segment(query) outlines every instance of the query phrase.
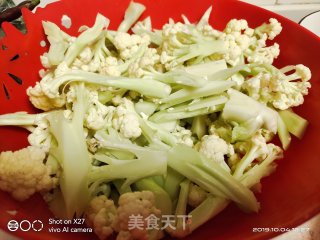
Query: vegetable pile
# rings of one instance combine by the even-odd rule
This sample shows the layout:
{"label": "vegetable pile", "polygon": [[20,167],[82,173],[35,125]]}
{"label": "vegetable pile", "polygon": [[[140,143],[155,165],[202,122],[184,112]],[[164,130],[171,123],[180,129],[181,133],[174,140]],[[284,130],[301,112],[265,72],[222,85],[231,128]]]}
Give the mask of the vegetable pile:
{"label": "vegetable pile", "polygon": [[[0,116],[0,126],[18,126],[30,131],[29,139],[30,146],[15,152],[2,152],[0,156],[0,189],[9,193],[16,199],[22,201],[37,193],[41,193],[55,216],[64,219],[85,216],[87,225],[93,229],[100,239],[106,239],[114,233],[118,234],[116,239],[161,239],[165,232],[175,237],[185,237],[220,212],[232,201],[247,212],[258,212],[259,205],[253,191],[260,189],[260,180],[271,173],[276,167],[275,162],[289,146],[292,135],[301,138],[308,122],[293,112],[291,108],[302,104],[310,86],[311,71],[302,64],[280,68],[271,65],[280,52],[278,43],[269,44],[282,30],[281,24],[274,18],[256,28],[250,28],[245,20],[232,19],[223,31],[216,30],[209,23],[211,6],[197,23],[192,23],[183,15],[183,22],[175,22],[171,19],[159,30],[153,30],[150,16],[136,23],[145,9],[142,4],[131,2],[117,31],[108,30],[109,20],[99,13],[92,27],[82,26],[78,37],[70,36],[52,22],[43,22],[43,28],[50,44],[49,51],[40,57],[44,68],[39,72],[41,80],[27,90],[31,104],[44,112],[37,114],[29,114],[25,112],[11,113]],[[141,216],[143,220],[141,228],[130,228],[129,221],[131,216]],[[169,215],[175,216],[174,227],[163,227],[161,219]],[[147,219],[151,216],[157,217],[160,228],[147,229]],[[282,146],[277,146],[270,142],[278,135]]]}

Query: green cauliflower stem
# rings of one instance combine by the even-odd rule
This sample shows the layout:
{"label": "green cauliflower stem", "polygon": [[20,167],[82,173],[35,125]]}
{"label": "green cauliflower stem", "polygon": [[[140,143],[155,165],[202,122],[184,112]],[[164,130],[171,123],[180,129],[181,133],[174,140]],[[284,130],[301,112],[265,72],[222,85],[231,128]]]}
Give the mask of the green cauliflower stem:
{"label": "green cauliflower stem", "polygon": [[152,27],[151,17],[146,17],[144,20],[140,21],[139,21],[131,28],[132,32],[138,35],[148,35],[150,38],[151,42],[159,46],[162,42],[162,31],[160,30],[153,30]]}
{"label": "green cauliflower stem", "polygon": [[206,57],[218,52],[222,52],[226,49],[223,41],[202,35],[202,33],[197,29],[195,25],[170,22],[168,24],[164,25],[162,35],[163,33],[163,41],[161,46],[162,50],[161,59],[161,63],[165,65],[166,69],[170,70],[182,65],[186,62],[190,60],[195,60],[196,62],[200,62]]}
{"label": "green cauliflower stem", "polygon": [[279,114],[286,127],[289,132],[295,136],[300,139],[302,138],[305,131],[308,125],[308,121],[295,113],[290,109],[287,110],[279,111]]}
{"label": "green cauliflower stem", "polygon": [[188,205],[189,205],[195,208],[196,207],[197,207],[208,197],[208,193],[201,188],[195,184],[191,183],[188,195]]}
{"label": "green cauliflower stem", "polygon": [[155,197],[155,206],[161,211],[162,215],[170,215],[172,212],[172,201],[168,193],[152,179],[150,178],[146,178],[138,181],[134,183],[134,187],[138,189],[140,191],[152,191]]}
{"label": "green cauliflower stem", "polygon": [[173,93],[167,97],[162,99],[161,100],[162,105],[160,107],[161,111],[162,110],[175,106],[175,105],[187,102],[191,100],[197,99],[202,97],[206,97],[223,93],[225,91],[235,85],[235,83],[231,81],[212,81],[205,85],[205,86],[198,88],[183,88]]}
{"label": "green cauliflower stem", "polygon": [[[174,228],[170,227],[168,227],[165,229],[171,236],[175,237],[182,238],[190,234],[189,222],[188,221],[189,215],[186,214],[188,199],[189,192],[190,188],[190,180],[186,179],[187,180],[182,181],[180,185],[179,200],[178,198],[177,206],[175,212],[176,219],[175,220],[175,224]],[[178,218],[178,216],[186,216],[186,218]]]}
{"label": "green cauliflower stem", "polygon": [[71,64],[82,50],[87,46],[91,44],[97,40],[97,39],[101,34],[103,29],[107,27],[108,27],[110,21],[106,18],[100,14],[97,14],[96,20],[94,26],[81,33],[79,36],[74,42],[68,49],[66,53],[64,59],[64,61],[69,67]]}
{"label": "green cauliflower stem", "polygon": [[26,129],[31,132],[28,137],[28,141],[31,146],[37,147],[43,149],[47,153],[51,145],[52,137],[49,131],[49,124],[46,118],[50,113],[48,112],[36,114],[29,114],[25,112],[15,112],[17,113],[12,113],[0,115],[0,126],[14,126],[21,127]]}
{"label": "green cauliflower stem", "polygon": [[[222,113],[222,119],[229,121],[234,121],[240,124],[248,121],[252,119],[258,119],[262,124],[261,126],[257,126],[257,130],[262,127],[276,134],[277,130],[278,113],[274,110],[262,104],[250,97],[238,91],[233,89],[229,89],[228,92],[229,97],[229,101],[226,103]],[[252,122],[255,123],[255,121]]]}
{"label": "green cauliflower stem", "polygon": [[121,32],[127,32],[131,27],[139,18],[144,11],[145,11],[146,7],[142,4],[131,1],[125,12],[124,20],[121,23],[118,28],[118,31]]}
{"label": "green cauliflower stem", "polygon": [[41,58],[46,57],[47,57],[48,61],[49,67],[58,65],[64,60],[64,56],[66,51],[69,46],[69,45],[71,38],[68,34],[63,31],[55,24],[51,22],[47,21],[43,21],[42,24],[45,33],[50,44],[50,47],[47,56],[41,56]]}
{"label": "green cauliflower stem", "polygon": [[213,161],[211,161],[195,150],[189,147],[180,144],[175,146],[169,151],[168,160],[168,165],[176,171],[185,176],[205,190],[217,196],[223,197],[234,201],[244,208],[250,211],[258,211],[259,206],[252,192],[237,181],[226,171]]}
{"label": "green cauliflower stem", "polygon": [[171,90],[170,86],[155,80],[149,79],[139,79],[135,78],[133,79],[122,77],[114,77],[101,75],[80,70],[71,70],[57,78],[52,79],[48,79],[48,81],[41,81],[42,88],[47,96],[51,98],[59,98],[59,88],[63,85],[70,81],[83,82],[88,84],[92,84],[96,85],[119,88],[136,91],[147,96],[163,98],[168,96],[170,94]]}
{"label": "green cauliflower stem", "polygon": [[73,116],[72,120],[67,120],[62,112],[58,112],[51,114],[48,118],[50,125],[50,131],[53,135],[57,143],[57,146],[50,149],[50,153],[58,160],[62,168],[62,173],[60,179],[60,186],[63,196],[66,209],[66,216],[71,219],[76,213],[76,216],[81,216],[87,205],[89,200],[88,175],[91,167],[89,154],[86,143],[83,126],[84,117],[87,109],[88,95],[84,85],[82,84],[77,86],[76,97],[73,107]]}
{"label": "green cauliflower stem", "polygon": [[167,163],[167,157],[165,153],[166,152],[146,148],[138,146],[132,143],[124,142],[120,140],[116,141],[113,137],[112,139],[108,134],[101,132],[96,133],[95,138],[99,140],[102,148],[114,150],[119,150],[132,152],[138,158],[133,160],[121,159],[121,160],[108,157],[105,155],[95,156],[97,160],[103,161],[109,164],[104,166],[94,167],[89,175],[89,182],[100,181],[111,181],[117,179],[126,179],[126,181],[123,185],[123,187],[129,186],[131,184],[140,179],[151,176],[162,175],[166,173]]}
{"label": "green cauliflower stem", "polygon": [[274,144],[267,144],[266,141],[265,137],[262,135],[261,131],[258,131],[248,142],[249,147],[246,149],[246,153],[244,156],[236,166],[235,170],[233,174],[236,178],[240,178],[248,167],[249,167],[254,160],[258,160],[262,161],[268,156],[269,156],[275,146]]}

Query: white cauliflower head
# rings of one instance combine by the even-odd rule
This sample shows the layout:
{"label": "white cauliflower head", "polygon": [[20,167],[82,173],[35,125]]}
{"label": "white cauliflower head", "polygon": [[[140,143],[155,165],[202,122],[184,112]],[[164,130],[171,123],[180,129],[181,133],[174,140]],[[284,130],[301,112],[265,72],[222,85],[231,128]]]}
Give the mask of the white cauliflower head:
{"label": "white cauliflower head", "polygon": [[40,148],[46,152],[50,152],[49,151],[51,145],[52,137],[49,130],[49,122],[44,118],[38,118],[40,119],[36,119],[35,123],[37,126],[31,133],[28,137],[28,141],[31,146],[34,146]]}
{"label": "white cauliflower head", "polygon": [[29,97],[30,102],[37,108],[42,110],[47,111],[54,109],[63,107],[65,104],[65,99],[62,97],[53,98],[49,98],[44,92],[39,82],[36,82],[36,85],[33,87],[29,87],[27,90],[27,94]]}
{"label": "white cauliflower head", "polygon": [[105,195],[99,195],[101,196],[94,197],[89,204],[89,205],[85,212],[85,217],[87,225],[93,229],[95,233],[99,238],[101,240],[106,240],[113,232],[112,224],[117,214],[117,211],[113,201],[108,199]]}
{"label": "white cauliflower head", "polygon": [[86,46],[79,55],[73,62],[71,66],[71,69],[80,69],[86,71],[90,71],[93,69],[90,63],[95,61],[92,61],[94,55],[93,52],[90,47]]}
{"label": "white cauliflower head", "polygon": [[224,31],[224,32],[228,34],[235,33],[240,33],[248,28],[248,24],[246,20],[242,19],[238,20],[239,19],[233,19],[228,22]]}
{"label": "white cauliflower head", "polygon": [[[135,192],[122,194],[119,199],[117,212],[117,216],[114,222],[113,227],[115,231],[119,232],[119,239],[142,239],[146,240],[149,239],[150,230],[147,229],[147,219],[152,215],[160,219],[161,211],[155,207],[155,195],[150,191],[142,191],[140,192]],[[141,223],[142,224],[139,228],[137,227],[134,228],[130,226],[130,220],[134,217],[140,217]],[[123,238],[126,236],[132,238]]]}
{"label": "white cauliflower head", "polygon": [[[301,105],[304,101],[304,96],[308,94],[308,90],[311,86],[311,83],[309,81],[311,78],[311,74],[310,69],[300,63],[299,65],[293,66],[288,66],[280,70],[276,69],[272,69],[271,72],[267,71],[261,72],[255,76],[247,80],[243,83],[242,88],[248,95],[257,100],[264,103],[269,103],[273,105],[276,109],[284,110],[288,108],[297,106]],[[294,72],[288,75],[284,73],[291,71],[294,70]]]}
{"label": "white cauliflower head", "polygon": [[117,32],[113,40],[113,43],[119,52],[121,58],[125,60],[132,58],[133,55],[139,50],[139,46],[143,44],[148,45],[150,44],[150,37],[147,35],[140,36],[135,34],[130,34],[122,32]]}
{"label": "white cauliflower head", "polygon": [[269,23],[265,23],[260,26],[259,27],[255,29],[255,34],[260,36],[264,34],[266,34],[268,39],[271,40],[273,40],[276,36],[280,34],[282,30],[282,27],[280,22],[278,22],[278,20],[274,18],[270,18],[269,21]]}
{"label": "white cauliflower head", "polygon": [[129,138],[136,138],[140,136],[142,132],[137,114],[135,110],[133,102],[126,98],[122,98],[120,99],[118,98],[114,101],[118,101],[118,105],[115,111],[112,122],[113,123],[113,127],[121,133],[124,137]]}
{"label": "white cauliflower head", "polygon": [[141,77],[148,74],[157,73],[158,68],[160,61],[160,56],[155,48],[147,48],[144,54],[141,58],[138,58],[135,62],[130,65],[128,70],[129,76],[134,77]]}
{"label": "white cauliflower head", "polygon": [[280,52],[279,44],[275,43],[274,44],[268,47],[260,48],[256,48],[256,49],[252,51],[248,49],[247,49],[246,53],[248,62],[250,63],[267,64],[272,64],[274,60],[275,59],[279,56]]}
{"label": "white cauliflower head", "polygon": [[273,18],[269,20],[269,23],[265,23],[258,27],[254,29],[250,28],[246,20],[242,19],[233,19],[229,21],[226,27],[222,33],[217,37],[224,41],[226,45],[226,52],[215,57],[219,58],[224,58],[229,64],[233,66],[239,64],[244,64],[244,56],[249,63],[257,63],[264,64],[262,63],[272,64],[273,60],[278,57],[280,52],[279,45],[275,43],[272,45],[267,47],[267,39],[272,40],[278,35],[279,35],[282,29],[281,24],[275,19]]}
{"label": "white cauliflower head", "polygon": [[97,101],[90,107],[87,114],[85,119],[86,125],[89,129],[97,130],[109,127],[112,125],[112,118],[115,111],[115,108],[112,106],[106,106]]}
{"label": "white cauliflower head", "polygon": [[44,54],[40,56],[40,60],[43,67],[48,69],[52,67],[52,66],[48,57],[48,53],[44,53]]}
{"label": "white cauliflower head", "polygon": [[206,157],[220,164],[226,163],[225,162],[225,156],[230,156],[234,154],[234,150],[232,145],[227,143],[227,142],[218,136],[216,135],[204,135],[201,140],[196,147],[200,153],[204,154]]}
{"label": "white cauliflower head", "polygon": [[184,144],[190,147],[192,147],[194,143],[192,138],[192,134],[191,130],[185,128],[177,124],[173,132],[172,133],[177,139],[178,143]]}
{"label": "white cauliflower head", "polygon": [[[115,111],[115,107],[111,106],[107,106],[101,103],[99,99],[99,91],[109,91],[105,89],[99,89],[91,87],[87,87],[88,93],[89,95],[88,108],[87,112],[85,116],[84,123],[85,126],[90,129],[95,130],[105,129],[112,126],[112,119]],[[75,88],[72,84],[67,92],[66,97],[67,103],[71,103],[75,101],[76,97],[76,93]]]}
{"label": "white cauliflower head", "polygon": [[121,63],[120,62],[116,57],[109,56],[105,58],[103,62],[101,62],[100,71],[101,74],[105,74],[111,76],[120,76],[121,74],[119,67]]}
{"label": "white cauliflower head", "polygon": [[50,166],[45,165],[46,153],[42,149],[32,146],[28,147],[15,152],[8,151],[0,153],[0,189],[4,191],[8,192],[16,199],[20,201],[24,201],[37,192],[45,192],[49,191],[57,186],[58,182],[58,178],[54,176],[54,177],[51,176],[52,172]]}

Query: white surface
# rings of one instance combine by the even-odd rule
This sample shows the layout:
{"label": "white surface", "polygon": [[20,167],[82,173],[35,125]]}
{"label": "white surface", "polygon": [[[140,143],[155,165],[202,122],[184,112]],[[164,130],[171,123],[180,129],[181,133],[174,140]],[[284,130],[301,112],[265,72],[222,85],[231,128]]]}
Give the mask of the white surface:
{"label": "white surface", "polygon": [[309,14],[318,10],[320,10],[320,4],[306,4],[302,5],[296,4],[298,5],[280,5],[266,6],[262,6],[262,7],[275,12],[296,22],[298,22],[304,17]]}
{"label": "white surface", "polygon": [[320,37],[320,12],[316,12],[312,14],[303,19],[300,24],[311,31],[316,34]]}
{"label": "white surface", "polygon": [[305,4],[316,3],[320,3],[320,0],[277,0],[277,3],[280,4]]}
{"label": "white surface", "polygon": [[261,6],[262,5],[271,5],[276,3],[276,0],[243,0],[241,1],[246,2],[252,4]]}

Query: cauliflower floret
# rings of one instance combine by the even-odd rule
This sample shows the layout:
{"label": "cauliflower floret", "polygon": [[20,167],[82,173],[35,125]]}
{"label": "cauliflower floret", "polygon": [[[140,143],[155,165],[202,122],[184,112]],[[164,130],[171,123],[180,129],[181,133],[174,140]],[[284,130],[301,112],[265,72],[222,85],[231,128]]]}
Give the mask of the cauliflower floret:
{"label": "cauliflower floret", "polygon": [[271,74],[267,73],[259,73],[259,74],[247,80],[242,84],[242,88],[247,91],[248,95],[257,100],[264,102],[268,100],[268,96],[266,93],[265,88],[267,88],[271,78]]}
{"label": "cauliflower floret", "polygon": [[[87,87],[89,94],[88,110],[85,116],[84,125],[88,128],[93,130],[97,130],[104,129],[108,127],[112,126],[112,119],[116,108],[112,106],[107,106],[103,104],[99,101],[99,89],[98,89]],[[67,103],[71,103],[75,101],[76,97],[75,93],[75,89],[73,85],[71,85],[66,95],[66,99]]]}
{"label": "cauliflower floret", "polygon": [[[145,240],[149,239],[149,234],[156,229],[148,230],[147,227],[147,219],[152,215],[160,219],[161,211],[155,207],[155,198],[154,194],[150,191],[142,191],[140,192],[135,192],[122,194],[119,199],[117,213],[117,217],[113,223],[113,227],[115,231],[119,232],[118,239],[141,239]],[[130,227],[130,218],[139,216],[141,220],[141,225],[137,228]]]}
{"label": "cauliflower floret", "polygon": [[114,128],[122,133],[124,137],[129,138],[136,138],[140,136],[142,132],[137,114],[135,111],[133,102],[126,98],[122,98],[120,101],[118,97],[117,99],[113,100],[118,102],[120,104],[116,109],[113,118],[112,122]]}
{"label": "cauliflower floret", "polygon": [[53,98],[49,98],[43,91],[40,83],[38,82],[35,83],[37,84],[33,87],[29,87],[27,90],[27,94],[29,97],[29,99],[33,105],[37,108],[42,110],[47,111],[58,108],[63,107],[65,104],[65,99],[62,97]]}
{"label": "cauliflower floret", "polygon": [[85,214],[86,223],[89,227],[93,228],[94,232],[99,238],[100,240],[104,240],[107,239],[111,234],[112,236],[113,230],[112,225],[117,214],[117,211],[113,201],[108,199],[105,195],[99,195],[101,196],[94,197],[91,201],[88,208],[86,209]]}
{"label": "cauliflower floret", "polygon": [[88,150],[92,153],[98,152],[96,151],[98,150],[100,146],[100,142],[95,138],[89,138],[88,140],[87,138],[87,142],[86,140],[87,144]]}
{"label": "cauliflower floret", "polygon": [[[248,140],[244,142],[240,142],[235,145],[236,154],[230,162],[233,166],[230,166],[234,171],[233,175],[239,179],[247,171],[252,168],[257,164],[263,161],[271,154],[276,150],[276,152],[282,152],[280,148],[273,144],[267,142],[269,137],[268,133],[260,129]],[[240,155],[243,156],[240,161],[239,157]],[[235,166],[232,164],[236,164]]]}
{"label": "cauliflower floret", "polygon": [[85,125],[89,128],[95,130],[103,129],[112,126],[112,119],[115,112],[115,108],[112,106],[106,106],[97,101],[98,102],[93,103],[91,107],[89,109],[85,117]]}
{"label": "cauliflower floret", "polygon": [[24,201],[37,192],[45,192],[49,191],[57,186],[58,182],[57,177],[52,177],[51,174],[52,174],[51,167],[44,164],[46,157],[46,153],[42,149],[32,146],[28,147],[15,152],[8,151],[0,153],[0,189],[4,191],[8,192],[16,199],[20,201]]}
{"label": "cauliflower floret", "polygon": [[279,44],[275,43],[271,46],[262,48],[258,48],[251,52],[249,51],[251,50],[246,51],[247,55],[247,59],[249,63],[268,64],[272,64],[274,60],[275,59],[279,56],[280,52]]}
{"label": "cauliflower floret", "polygon": [[[236,152],[236,153],[232,155],[228,158],[227,163],[228,165],[231,170],[231,172],[234,172],[237,165],[241,160],[241,158],[240,154]],[[235,146],[235,151],[237,151],[236,148]]]}
{"label": "cauliflower floret", "polygon": [[223,57],[227,62],[228,63],[232,65],[237,65],[240,60],[241,54],[242,56],[242,51],[241,47],[237,44],[236,39],[237,37],[231,34],[226,35],[224,34],[222,39],[224,40],[226,47],[227,50],[225,54],[223,54]]}
{"label": "cauliflower floret", "polygon": [[266,42],[268,39],[273,40],[281,32],[282,28],[280,23],[275,19],[270,19],[269,23],[265,23],[255,29],[249,28],[247,21],[242,19],[238,20],[233,18],[227,25],[223,33],[218,36],[218,38],[224,41],[226,45],[226,51],[223,55],[219,54],[215,57],[218,59],[223,58],[230,64],[234,66],[240,63],[244,63],[243,55],[244,55],[249,63],[266,63],[270,64],[278,57],[280,52],[279,45],[275,43],[272,46],[266,47]]}
{"label": "cauliflower floret", "polygon": [[90,47],[85,47],[84,49],[74,61],[71,66],[72,69],[80,69],[86,71],[90,71],[91,69],[90,64],[92,60],[93,56],[93,53]]}
{"label": "cauliflower floret", "polygon": [[89,67],[83,63],[79,58],[76,58],[72,64],[71,67],[71,69],[76,70],[80,69],[82,70],[86,70],[88,69],[85,69]]}
{"label": "cauliflower floret", "polygon": [[252,32],[248,25],[247,21],[242,19],[238,20],[237,19],[233,19],[228,22],[226,27],[222,33],[217,38],[225,42],[226,51],[217,58],[222,58],[226,60],[230,64],[234,66],[238,64],[242,59],[243,51],[247,49],[251,45],[253,41],[251,36]]}
{"label": "cauliflower floret", "polygon": [[211,25],[207,24],[208,25],[203,25],[200,27],[198,27],[198,30],[202,32],[201,33],[205,36],[208,36],[217,38],[221,36],[222,33],[219,31],[214,29]]}
{"label": "cauliflower floret", "polygon": [[251,147],[253,146],[260,150],[258,151],[257,152],[257,159],[265,159],[268,154],[268,149],[266,139],[262,134],[262,130],[260,130],[250,139],[251,143]]}
{"label": "cauliflower floret", "polygon": [[106,58],[105,59],[101,64],[100,73],[105,74],[111,76],[120,76],[121,74],[121,72],[119,70],[119,62],[117,58],[110,56]]}
{"label": "cauliflower floret", "polygon": [[193,207],[197,207],[198,206],[205,200],[208,195],[208,193],[197,185],[192,183],[191,182],[188,197],[188,204]]}
{"label": "cauliflower floret", "polygon": [[91,97],[91,104],[85,118],[85,122],[87,127],[94,130],[98,130],[104,128],[106,128],[112,126],[112,119],[115,112],[115,108],[116,107],[103,105],[98,99],[98,93],[96,92],[92,92],[90,93]]}
{"label": "cauliflower floret", "polygon": [[225,162],[225,156],[230,156],[234,154],[234,150],[232,145],[227,143],[227,142],[218,136],[216,135],[206,135],[202,137],[200,142],[196,145],[196,149],[201,153],[203,154],[208,158],[216,162],[222,166],[226,167],[227,171],[228,170],[227,166]]}
{"label": "cauliflower floret", "polygon": [[[212,37],[217,38],[223,33],[219,31],[214,29],[210,24],[209,21],[212,10],[212,7],[209,7],[203,15],[200,20],[197,24],[196,26],[199,31],[205,36],[209,36]],[[186,24],[190,24],[190,22],[187,18],[186,16],[182,15],[183,20],[184,18],[184,23]]]}
{"label": "cauliflower floret", "polygon": [[79,60],[83,62],[85,64],[91,63],[89,62],[91,61],[93,57],[93,53],[90,47],[85,47],[83,51],[79,54]]}
{"label": "cauliflower floret", "polygon": [[61,76],[65,74],[71,70],[67,64],[66,62],[61,62],[57,67],[54,72],[55,77],[57,77]]}
{"label": "cauliflower floret", "polygon": [[[264,103],[271,103],[276,109],[284,110],[290,107],[300,106],[304,101],[304,96],[308,94],[308,90],[311,86],[310,82],[311,74],[310,69],[300,63],[299,65],[293,66],[288,66],[280,70],[276,69],[272,69],[273,72],[262,72],[255,76],[245,81],[242,87],[243,89],[248,95],[257,100]],[[295,70],[295,72],[289,75],[285,75],[286,72],[293,71],[291,70]]]}
{"label": "cauliflower floret", "polygon": [[155,48],[147,48],[143,56],[142,57],[137,59],[134,63],[130,65],[128,70],[129,74],[129,76],[134,77],[141,77],[149,74],[156,73],[158,69],[159,71],[158,65],[160,62],[160,56]]}
{"label": "cauliflower floret", "polygon": [[120,132],[127,138],[136,138],[140,136],[141,135],[141,131],[139,122],[137,118],[136,114],[132,113],[127,113],[123,119],[121,124],[120,127]]}
{"label": "cauliflower floret", "polygon": [[248,62],[253,63],[268,64],[272,64],[274,60],[279,56],[280,52],[279,46],[276,42],[272,46],[266,47],[266,43],[267,39],[272,40],[278,35],[279,35],[282,29],[281,25],[275,18],[270,18],[269,23],[265,23],[255,29],[254,28],[254,33],[252,38],[252,43],[250,48],[245,49],[244,54],[247,58]]}
{"label": "cauliflower floret", "polygon": [[192,131],[185,128],[179,125],[177,125],[172,133],[172,135],[173,135],[177,138],[178,142],[186,145],[190,147],[192,147],[194,144],[192,137]]}
{"label": "cauliflower floret", "polygon": [[31,134],[29,134],[28,139],[29,144],[32,146],[34,146],[40,148],[47,153],[49,150],[51,145],[52,137],[49,130],[49,125],[48,121],[44,118],[40,118],[35,121],[35,123],[37,126],[36,128],[32,130]]}
{"label": "cauliflower floret", "polygon": [[275,37],[281,33],[282,29],[281,23],[277,21],[278,20],[274,18],[270,18],[269,21],[269,23],[265,23],[259,27],[255,29],[255,34],[260,35],[266,34],[269,40],[273,40]]}
{"label": "cauliflower floret", "polygon": [[40,60],[43,67],[48,69],[52,67],[51,63],[50,62],[48,57],[48,53],[44,53],[44,54],[40,56]]}
{"label": "cauliflower floret", "polygon": [[248,28],[248,24],[246,20],[242,19],[238,20],[237,19],[233,19],[228,22],[224,31],[224,32],[228,34],[235,33],[240,33],[242,31],[246,30]]}
{"label": "cauliflower floret", "polygon": [[142,44],[150,45],[150,38],[148,35],[144,35],[140,36],[135,34],[130,34],[122,32],[117,32],[113,40],[113,43],[118,50],[121,58],[124,60],[128,60],[129,59],[139,50],[139,46]]}
{"label": "cauliflower floret", "polygon": [[301,80],[305,82],[310,80],[312,75],[310,69],[302,64],[299,64],[294,67],[288,67],[290,68],[286,70],[283,69],[284,72],[292,70],[290,69],[292,68],[296,69],[294,70],[296,71],[294,76],[296,76],[300,78]]}

